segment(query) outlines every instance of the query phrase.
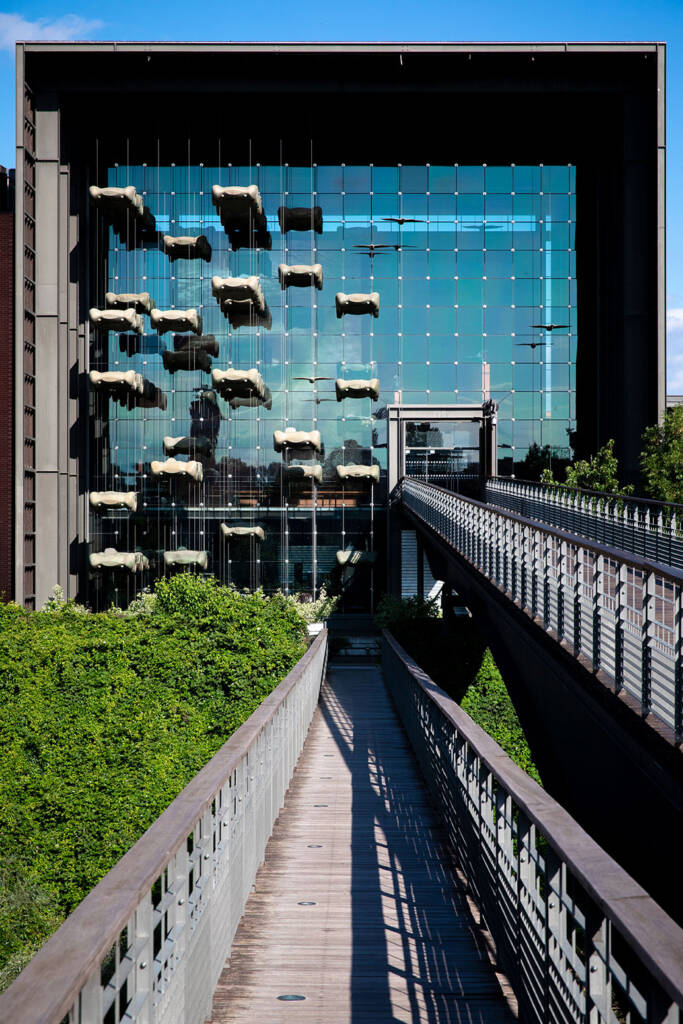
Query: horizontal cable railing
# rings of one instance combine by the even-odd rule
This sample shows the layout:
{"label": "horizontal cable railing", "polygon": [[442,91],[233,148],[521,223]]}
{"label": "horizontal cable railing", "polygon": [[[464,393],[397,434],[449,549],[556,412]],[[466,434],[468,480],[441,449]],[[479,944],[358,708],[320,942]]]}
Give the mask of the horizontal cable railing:
{"label": "horizontal cable railing", "polygon": [[653,714],[673,732],[676,743],[683,739],[683,572],[488,505],[406,477],[397,486],[391,498],[397,500],[520,605],[556,634],[576,655],[585,657],[595,671],[606,675],[617,693],[624,690],[636,701],[643,716]]}
{"label": "horizontal cable railing", "polygon": [[552,485],[501,477],[492,477],[485,482],[484,495],[486,502],[580,535],[612,547],[616,547],[676,568],[683,569],[683,506],[627,496],[579,489],[563,485]]}
{"label": "horizontal cable railing", "polygon": [[317,702],[327,658],[327,631],[322,631],[297,665],[90,893],[36,955],[0,999],[0,1021],[37,1024],[201,1024],[210,1014],[212,997],[274,823],[279,812]]}
{"label": "horizontal cable railing", "polygon": [[644,890],[584,832],[575,820],[512,761],[490,737],[410,659],[395,640],[384,631],[382,658],[385,678],[447,832],[456,865],[494,941],[498,964],[507,977],[519,1004],[519,1018],[529,1024],[547,1024],[552,1021],[600,1024],[680,1024],[683,1004],[683,931]]}

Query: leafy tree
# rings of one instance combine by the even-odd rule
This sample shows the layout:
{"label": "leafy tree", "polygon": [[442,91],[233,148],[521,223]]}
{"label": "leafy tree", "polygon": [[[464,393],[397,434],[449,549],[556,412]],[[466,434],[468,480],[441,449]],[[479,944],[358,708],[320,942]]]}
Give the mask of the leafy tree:
{"label": "leafy tree", "polygon": [[645,429],[643,436],[643,449],[641,455],[641,464],[646,492],[650,497],[667,502],[683,503],[683,405],[667,410],[662,425],[655,424]]}
{"label": "leafy tree", "polygon": [[633,489],[630,485],[620,487],[618,477],[618,461],[614,452],[614,440],[610,439],[599,451],[588,460],[579,460],[568,466],[566,470],[566,482],[568,486],[589,490],[613,493],[630,494]]}
{"label": "leafy tree", "polygon": [[135,612],[88,613],[55,594],[44,611],[30,613],[12,604],[0,606],[0,821],[0,979],[7,984],[41,943],[130,847],[305,652],[305,627],[295,608],[282,597],[268,598],[261,593],[240,593],[209,578],[182,574],[156,582],[155,595],[146,595]]}

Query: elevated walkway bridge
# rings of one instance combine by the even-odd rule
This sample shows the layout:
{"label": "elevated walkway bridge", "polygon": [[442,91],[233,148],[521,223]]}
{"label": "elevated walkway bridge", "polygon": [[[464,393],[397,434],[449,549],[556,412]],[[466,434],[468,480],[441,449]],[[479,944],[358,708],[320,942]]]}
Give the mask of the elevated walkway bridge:
{"label": "elevated walkway bridge", "polygon": [[510,761],[496,743],[417,667],[388,633],[382,639],[381,664],[364,657],[327,664],[327,634],[323,630],[300,663],[61,926],[0,999],[0,1020],[25,1024],[237,1024],[312,1021],[334,1024],[550,1022],[680,1024],[683,1001],[683,931],[655,901],[549,794]]}

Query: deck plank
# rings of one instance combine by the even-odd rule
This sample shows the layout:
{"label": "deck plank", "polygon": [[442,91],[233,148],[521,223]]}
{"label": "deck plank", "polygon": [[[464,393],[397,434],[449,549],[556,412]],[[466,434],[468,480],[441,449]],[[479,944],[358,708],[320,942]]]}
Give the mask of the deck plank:
{"label": "deck plank", "polygon": [[[359,665],[352,670],[331,668],[287,796],[214,996],[211,1024],[282,1024],[293,1021],[327,1024],[409,1022],[413,1024],[496,1024],[513,1020],[449,862],[444,832],[434,812],[404,732],[396,716],[378,668]],[[305,1001],[283,1002],[276,997],[285,994],[304,995]]]}

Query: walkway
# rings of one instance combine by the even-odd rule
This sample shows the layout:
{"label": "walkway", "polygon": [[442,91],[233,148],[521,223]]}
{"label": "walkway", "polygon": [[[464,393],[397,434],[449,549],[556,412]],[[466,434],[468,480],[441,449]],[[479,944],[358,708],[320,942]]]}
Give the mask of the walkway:
{"label": "walkway", "polygon": [[[495,1024],[512,1020],[481,940],[471,922],[462,890],[450,871],[441,828],[429,802],[416,763],[377,668],[365,666],[332,667],[291,784],[234,941],[231,958],[222,973],[213,1002],[212,1024],[256,1024],[304,1021],[320,1024],[409,1022]],[[306,1000],[282,1001],[280,995],[304,995]]]}

